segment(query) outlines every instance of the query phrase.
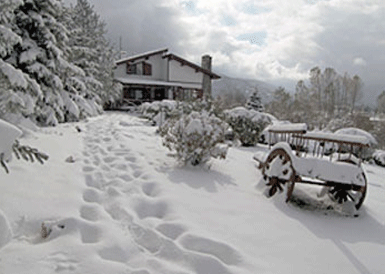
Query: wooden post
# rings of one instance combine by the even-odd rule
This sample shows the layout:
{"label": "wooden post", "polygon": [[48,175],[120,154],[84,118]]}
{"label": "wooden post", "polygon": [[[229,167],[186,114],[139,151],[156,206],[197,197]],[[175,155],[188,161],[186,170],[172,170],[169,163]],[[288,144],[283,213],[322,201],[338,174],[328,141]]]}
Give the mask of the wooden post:
{"label": "wooden post", "polygon": [[351,158],[353,151],[353,145],[351,145],[350,148],[349,158],[347,159],[351,159]]}

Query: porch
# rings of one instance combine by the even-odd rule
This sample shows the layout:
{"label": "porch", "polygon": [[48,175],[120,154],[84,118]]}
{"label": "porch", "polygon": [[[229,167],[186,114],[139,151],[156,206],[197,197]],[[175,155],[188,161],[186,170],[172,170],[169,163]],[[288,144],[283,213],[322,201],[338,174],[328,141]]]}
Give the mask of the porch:
{"label": "porch", "polygon": [[139,79],[118,79],[123,84],[122,99],[133,103],[138,105],[144,102],[148,102],[159,101],[166,99],[175,100],[187,100],[193,98],[203,98],[203,92],[200,84],[194,83],[182,83],[174,82],[154,81]]}

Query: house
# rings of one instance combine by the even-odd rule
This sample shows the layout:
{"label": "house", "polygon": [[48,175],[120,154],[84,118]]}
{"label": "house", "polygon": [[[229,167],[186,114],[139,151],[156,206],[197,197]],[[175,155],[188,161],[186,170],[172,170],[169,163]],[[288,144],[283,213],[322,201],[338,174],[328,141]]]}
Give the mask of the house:
{"label": "house", "polygon": [[221,77],[211,71],[211,57],[207,55],[202,57],[202,66],[197,65],[178,56],[172,53],[168,53],[168,49],[159,49],[161,50],[152,51],[118,60],[114,72],[115,80],[119,82],[123,85],[123,98],[137,104],[142,102],[167,99],[183,100],[188,98],[195,97],[211,96],[211,81]]}

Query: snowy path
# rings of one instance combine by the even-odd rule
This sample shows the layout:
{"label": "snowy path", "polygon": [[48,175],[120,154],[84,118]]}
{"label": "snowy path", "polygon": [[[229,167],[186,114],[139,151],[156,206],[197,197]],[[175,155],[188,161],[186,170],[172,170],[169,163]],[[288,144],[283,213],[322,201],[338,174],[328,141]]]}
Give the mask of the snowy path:
{"label": "snowy path", "polygon": [[[241,260],[237,252],[225,244],[201,237],[188,234],[184,225],[177,222],[178,218],[173,212],[169,200],[162,192],[163,174],[156,171],[164,157],[165,151],[155,136],[155,128],[145,127],[136,118],[118,115],[112,115],[102,122],[96,120],[88,124],[87,130],[84,165],[83,170],[86,174],[86,182],[87,188],[83,194],[85,205],[81,207],[81,217],[89,221],[98,221],[105,214],[115,221],[117,233],[121,235],[118,242],[99,251],[100,257],[105,260],[118,262],[136,267],[137,256],[142,258],[138,261],[144,261],[145,265],[138,264],[143,273],[187,273],[191,271],[198,273],[231,273],[230,266],[239,264]],[[125,248],[124,241],[132,244],[132,248]],[[145,154],[149,150],[154,154]],[[178,241],[182,233],[185,235]],[[157,152],[162,156],[158,158]]]}
{"label": "snowy path", "polygon": [[[50,153],[50,159],[45,166],[27,165],[17,161],[12,161],[10,176],[0,174],[0,186],[3,191],[0,198],[0,228],[11,227],[12,233],[0,233],[0,273],[122,273],[126,274],[191,273],[205,274],[250,273],[384,273],[382,265],[385,258],[385,185],[383,181],[384,169],[374,166],[366,166],[370,184],[368,196],[359,218],[345,217],[324,208],[306,207],[283,203],[284,194],[267,200],[257,184],[261,176],[251,159],[254,152],[260,148],[231,148],[226,161],[214,160],[210,169],[180,167],[162,145],[155,127],[150,127],[142,119],[122,113],[109,113],[86,122],[43,130],[44,134],[37,134],[24,140]],[[298,187],[293,195],[316,205],[314,188]],[[46,239],[41,238],[41,222],[50,232]],[[73,164],[64,161],[70,154],[76,160]],[[76,124],[83,130],[79,134],[75,129]]]}

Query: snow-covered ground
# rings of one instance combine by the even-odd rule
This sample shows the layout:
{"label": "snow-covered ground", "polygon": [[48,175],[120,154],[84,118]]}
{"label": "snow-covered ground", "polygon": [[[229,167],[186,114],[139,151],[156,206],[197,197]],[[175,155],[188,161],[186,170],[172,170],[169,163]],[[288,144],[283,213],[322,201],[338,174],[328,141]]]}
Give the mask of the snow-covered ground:
{"label": "snow-covered ground", "polygon": [[292,203],[284,203],[284,195],[276,195],[270,200],[263,195],[264,188],[259,183],[261,175],[252,159],[254,153],[267,148],[230,148],[226,160],[212,160],[210,168],[182,167],[169,157],[155,129],[141,119],[126,113],[109,113],[79,123],[59,125],[55,128],[45,128],[35,132],[26,131],[20,141],[37,148],[50,155],[50,159],[43,165],[14,160],[9,164],[10,174],[0,170],[0,273],[123,273],[127,274],[190,273],[208,274],[251,273],[385,273],[385,169],[374,165],[364,165],[369,183],[367,196],[358,217],[346,216],[333,204],[317,199],[316,192],[320,189],[299,185],[294,191]]}

